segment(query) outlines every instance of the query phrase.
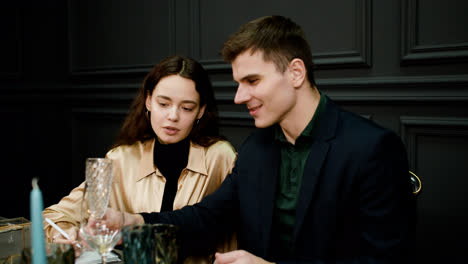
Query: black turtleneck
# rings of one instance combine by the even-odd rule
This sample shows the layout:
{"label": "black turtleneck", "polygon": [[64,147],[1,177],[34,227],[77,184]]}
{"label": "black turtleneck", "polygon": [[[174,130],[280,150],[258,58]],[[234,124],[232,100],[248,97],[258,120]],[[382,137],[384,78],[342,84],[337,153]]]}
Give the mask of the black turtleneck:
{"label": "black turtleneck", "polygon": [[161,144],[156,138],[154,149],[154,163],[166,180],[162,202],[161,211],[172,211],[175,197],[177,190],[179,176],[180,176],[183,169],[186,168],[188,161],[188,157],[190,146],[190,142],[187,138],[179,142],[172,144]]}

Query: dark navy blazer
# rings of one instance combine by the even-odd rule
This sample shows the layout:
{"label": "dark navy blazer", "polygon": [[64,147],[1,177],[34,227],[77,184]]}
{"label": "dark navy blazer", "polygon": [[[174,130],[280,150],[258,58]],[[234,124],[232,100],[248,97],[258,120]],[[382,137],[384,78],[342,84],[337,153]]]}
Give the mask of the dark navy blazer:
{"label": "dark navy blazer", "polygon": [[362,117],[343,110],[327,97],[327,104],[318,124],[317,131],[305,168],[296,213],[296,224],[290,240],[294,253],[287,259],[275,259],[276,249],[270,248],[272,220],[277,182],[279,177],[280,147],[274,139],[274,127],[258,129],[248,137],[239,150],[238,159],[232,173],[228,176],[219,189],[194,206],[187,206],[175,212],[156,214],[142,214],[146,222],[165,222],[181,225],[184,236],[184,246],[198,251],[211,247],[222,234],[233,229],[237,232],[239,247],[269,261],[299,263],[403,263],[406,252],[411,246],[414,227],[415,205],[411,190],[406,153],[400,138],[394,133]]}

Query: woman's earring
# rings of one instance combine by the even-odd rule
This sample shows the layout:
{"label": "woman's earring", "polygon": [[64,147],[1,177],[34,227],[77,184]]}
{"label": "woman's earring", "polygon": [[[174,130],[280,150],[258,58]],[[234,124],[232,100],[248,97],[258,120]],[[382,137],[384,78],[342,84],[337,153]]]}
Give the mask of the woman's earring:
{"label": "woman's earring", "polygon": [[148,110],[146,110],[145,114],[147,119],[149,120],[150,118],[150,111]]}
{"label": "woman's earring", "polygon": [[200,120],[201,119],[197,119],[196,121],[196,125],[198,125]]}

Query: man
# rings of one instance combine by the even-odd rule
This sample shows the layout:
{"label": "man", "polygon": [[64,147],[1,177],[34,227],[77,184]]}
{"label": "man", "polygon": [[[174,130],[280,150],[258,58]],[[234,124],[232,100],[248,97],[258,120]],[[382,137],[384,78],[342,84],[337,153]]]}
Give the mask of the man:
{"label": "man", "polygon": [[[337,263],[402,263],[410,245],[414,211],[405,150],[398,136],[368,120],[341,109],[317,90],[314,79],[312,57],[309,46],[300,27],[290,20],[280,16],[270,16],[257,19],[242,26],[224,45],[222,51],[224,59],[232,64],[233,78],[238,84],[235,103],[246,105],[255,120],[255,126],[259,128],[248,137],[240,149],[235,167],[218,190],[198,204],[168,213],[144,213],[140,215],[125,215],[126,224],[149,222],[173,223],[182,227],[184,244],[195,251],[210,248],[223,232],[236,230],[240,250],[216,255],[216,263],[265,263],[272,262]],[[110,210],[107,216],[109,222],[120,224],[117,212]]]}

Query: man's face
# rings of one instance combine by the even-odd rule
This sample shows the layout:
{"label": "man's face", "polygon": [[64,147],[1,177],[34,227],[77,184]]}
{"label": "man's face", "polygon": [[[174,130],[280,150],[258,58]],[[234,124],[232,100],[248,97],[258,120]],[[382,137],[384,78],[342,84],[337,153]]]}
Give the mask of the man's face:
{"label": "man's face", "polygon": [[291,80],[291,75],[288,69],[283,73],[278,70],[273,62],[267,62],[263,60],[263,51],[257,51],[251,55],[251,50],[247,50],[237,56],[235,60],[232,62],[233,78],[238,84],[236,95],[234,100],[236,104],[246,104],[249,112],[255,120],[255,126],[261,128],[268,127],[276,123],[280,123],[287,118],[289,113],[296,103],[296,92]]}

